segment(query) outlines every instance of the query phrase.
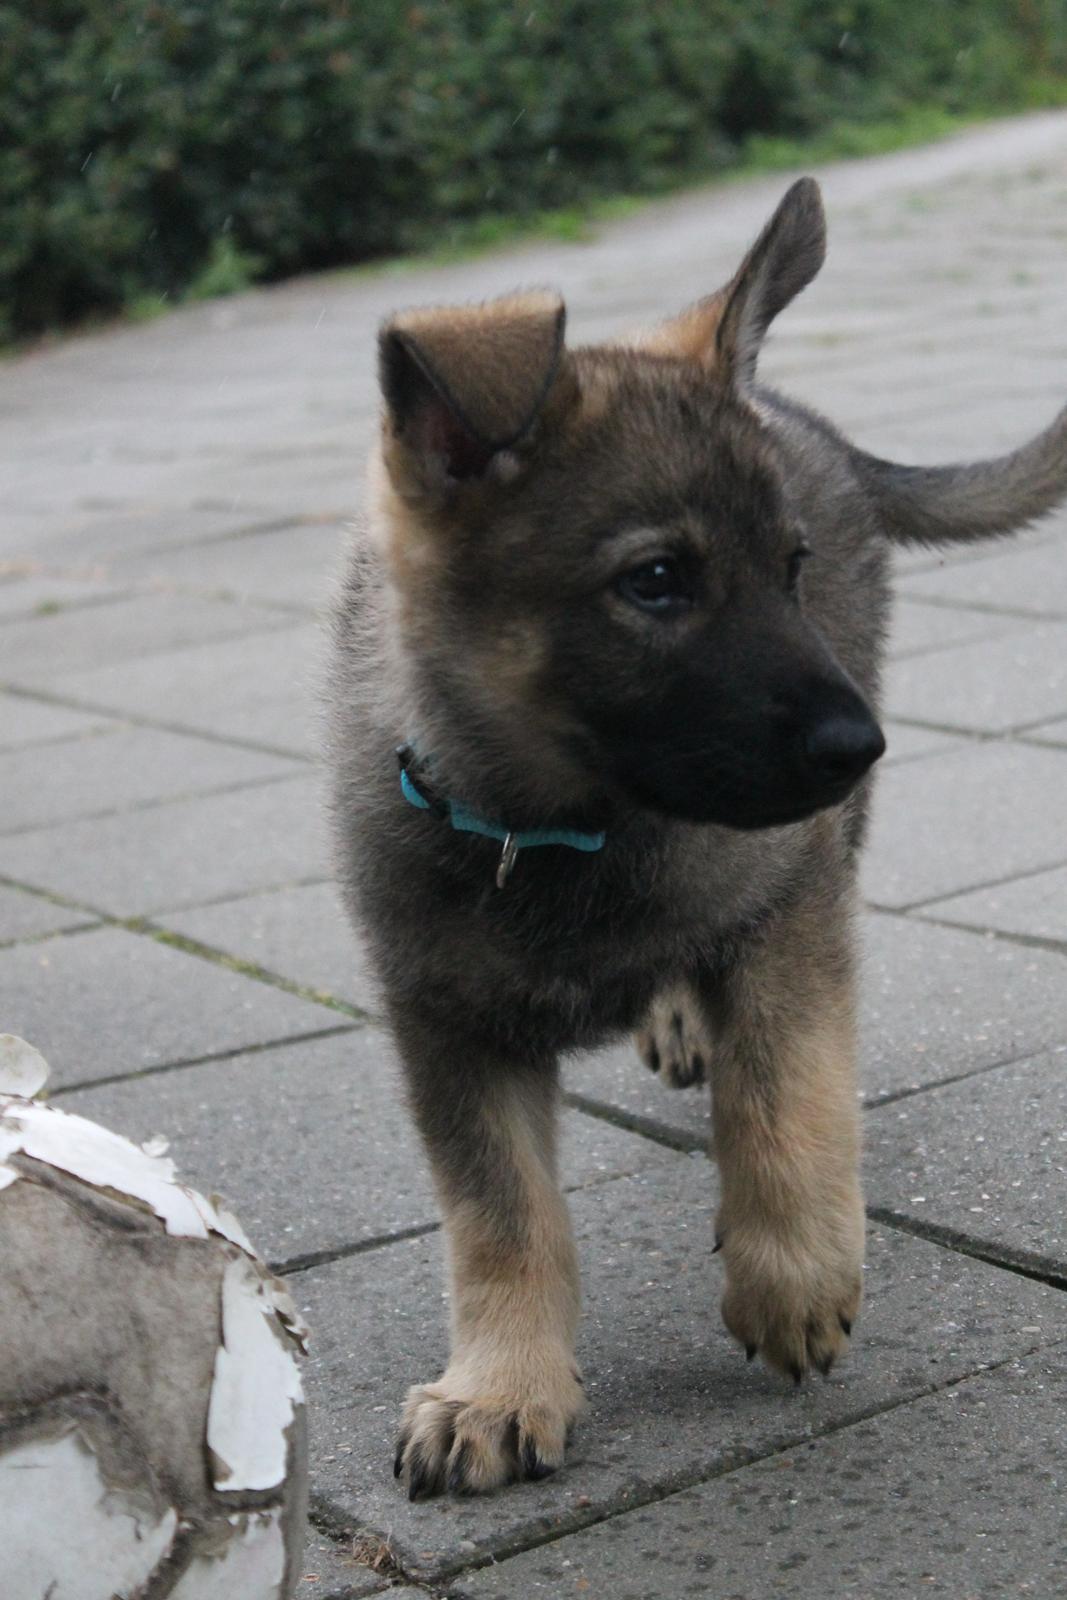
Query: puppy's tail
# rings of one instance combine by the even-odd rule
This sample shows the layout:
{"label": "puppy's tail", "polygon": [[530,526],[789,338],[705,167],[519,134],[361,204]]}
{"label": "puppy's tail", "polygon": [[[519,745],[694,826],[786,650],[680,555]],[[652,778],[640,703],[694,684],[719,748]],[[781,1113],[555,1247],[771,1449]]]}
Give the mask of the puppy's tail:
{"label": "puppy's tail", "polygon": [[1013,453],[976,463],[938,467],[901,466],[856,450],[853,462],[878,504],[887,536],[895,544],[936,546],[1004,535],[1020,529],[1067,500],[1067,406],[1044,432]]}

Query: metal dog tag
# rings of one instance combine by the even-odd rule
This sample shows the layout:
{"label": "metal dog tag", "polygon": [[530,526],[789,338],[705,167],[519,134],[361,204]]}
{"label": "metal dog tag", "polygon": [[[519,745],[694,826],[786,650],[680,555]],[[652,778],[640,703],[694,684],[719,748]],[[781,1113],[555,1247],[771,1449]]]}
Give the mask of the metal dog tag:
{"label": "metal dog tag", "polygon": [[498,889],[504,888],[514,866],[518,853],[518,847],[514,834],[509,832],[505,839],[499,863],[497,868],[495,881]]}

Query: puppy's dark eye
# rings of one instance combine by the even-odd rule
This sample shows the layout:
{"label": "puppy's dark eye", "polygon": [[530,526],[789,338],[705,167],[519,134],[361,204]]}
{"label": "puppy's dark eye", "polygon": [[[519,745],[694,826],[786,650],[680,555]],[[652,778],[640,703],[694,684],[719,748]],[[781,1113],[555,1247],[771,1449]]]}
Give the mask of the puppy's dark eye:
{"label": "puppy's dark eye", "polygon": [[621,597],[640,609],[662,615],[674,614],[691,606],[693,600],[692,585],[677,561],[665,557],[644,563],[621,575],[614,586]]}
{"label": "puppy's dark eye", "polygon": [[787,593],[791,595],[796,594],[802,565],[812,554],[811,549],[805,542],[801,542],[791,553],[787,563],[786,586]]}

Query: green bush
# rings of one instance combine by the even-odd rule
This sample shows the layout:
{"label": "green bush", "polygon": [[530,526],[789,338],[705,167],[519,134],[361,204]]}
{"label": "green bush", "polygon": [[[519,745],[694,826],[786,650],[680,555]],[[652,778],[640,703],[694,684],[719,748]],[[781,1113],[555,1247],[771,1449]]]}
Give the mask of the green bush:
{"label": "green bush", "polygon": [[0,330],[19,335],[144,300],[226,290],[258,277],[363,260],[439,240],[443,230],[491,211],[519,217],[613,191],[645,192],[726,166],[751,136],[803,137],[840,120],[874,121],[929,102],[953,111],[1023,104],[1035,79],[1062,73],[1067,63],[1067,0],[765,0],[481,0],[51,0],[40,6],[0,2]]}

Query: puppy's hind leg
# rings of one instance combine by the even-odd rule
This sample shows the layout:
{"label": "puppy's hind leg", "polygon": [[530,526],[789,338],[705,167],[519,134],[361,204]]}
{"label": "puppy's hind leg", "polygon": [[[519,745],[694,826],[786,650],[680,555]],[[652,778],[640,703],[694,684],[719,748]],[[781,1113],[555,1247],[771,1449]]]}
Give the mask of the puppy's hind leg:
{"label": "puppy's hind leg", "polygon": [[416,1116],[430,1155],[444,1219],[451,1276],[452,1346],[448,1367],[437,1381],[412,1388],[405,1404],[395,1466],[397,1477],[406,1475],[410,1498],[447,1490],[466,1493],[491,1490],[513,1479],[544,1477],[562,1464],[567,1435],[584,1402],[573,1350],[579,1305],[578,1270],[570,1223],[556,1173],[557,1070],[554,1062],[509,1063],[473,1041],[444,1045],[408,1028],[398,1029]]}
{"label": "puppy's hind leg", "polygon": [[662,991],[653,1002],[642,1028],[635,1033],[635,1046],[645,1065],[660,1076],[663,1083],[672,1088],[684,1088],[705,1083],[710,1073],[712,1042],[705,1011],[687,983],[680,982]]}

